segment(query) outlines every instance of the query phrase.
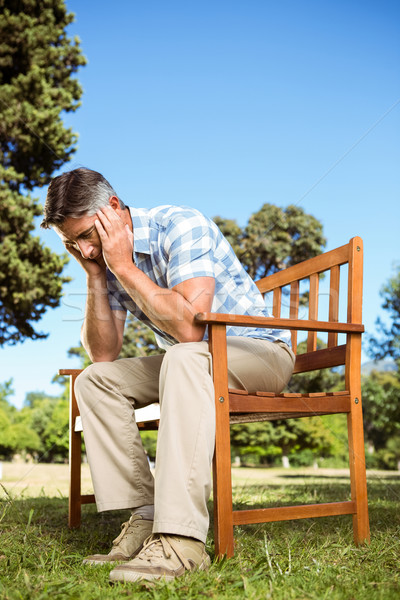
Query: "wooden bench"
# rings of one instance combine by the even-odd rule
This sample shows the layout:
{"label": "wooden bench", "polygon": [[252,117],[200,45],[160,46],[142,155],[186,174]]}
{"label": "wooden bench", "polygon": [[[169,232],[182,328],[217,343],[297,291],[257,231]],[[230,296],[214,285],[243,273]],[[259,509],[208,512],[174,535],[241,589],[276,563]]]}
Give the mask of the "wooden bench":
{"label": "wooden bench", "polygon": [[[346,245],[293,266],[264,278],[256,283],[263,294],[272,293],[272,318],[204,313],[196,315],[196,321],[209,324],[209,346],[213,359],[213,375],[215,391],[216,421],[216,444],[213,465],[214,527],[216,556],[232,556],[234,552],[233,525],[336,515],[352,515],[355,543],[369,541],[369,529],[361,393],[361,335],[364,330],[362,323],[362,271],[363,257],[362,240],[356,236]],[[319,504],[234,511],[232,501],[230,432],[230,423],[305,417],[340,413],[347,414],[351,500],[340,499],[336,502]],[[291,330],[293,350],[297,348],[298,332],[306,332],[307,350],[296,357],[295,374],[344,365],[345,389],[339,392],[320,390],[311,394],[288,393],[278,394],[228,389],[226,350],[226,329],[228,325],[285,329]],[[94,501],[94,497],[80,495],[80,482],[81,438],[74,425],[78,412],[74,392],[74,381],[80,370],[63,370],[59,373],[71,376],[70,451],[70,490],[69,527],[76,527],[80,524],[82,504]],[[327,348],[317,349],[317,333],[326,332]],[[157,428],[157,418],[139,425],[144,428]],[[300,310],[307,313],[305,318],[299,318]],[[342,269],[347,269],[347,277],[341,277]],[[324,283],[328,286],[326,292],[321,292]],[[344,321],[340,322],[339,317],[345,311]],[[319,302],[322,293],[327,302]],[[346,338],[339,344],[338,335]],[[301,302],[308,297],[307,306]]]}

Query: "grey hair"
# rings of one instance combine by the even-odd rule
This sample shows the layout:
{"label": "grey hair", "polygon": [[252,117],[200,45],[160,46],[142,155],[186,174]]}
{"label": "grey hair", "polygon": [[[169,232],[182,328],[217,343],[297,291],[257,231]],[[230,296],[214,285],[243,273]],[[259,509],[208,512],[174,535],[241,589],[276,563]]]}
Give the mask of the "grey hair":
{"label": "grey hair", "polygon": [[84,216],[91,216],[97,213],[99,209],[107,205],[111,196],[117,196],[121,209],[125,209],[125,205],[117,195],[115,191],[108,181],[98,172],[85,168],[79,168],[74,170],[67,172],[53,179],[49,186],[44,207],[44,218],[41,224],[41,228],[49,228],[53,226],[60,226],[68,218],[80,218]]}

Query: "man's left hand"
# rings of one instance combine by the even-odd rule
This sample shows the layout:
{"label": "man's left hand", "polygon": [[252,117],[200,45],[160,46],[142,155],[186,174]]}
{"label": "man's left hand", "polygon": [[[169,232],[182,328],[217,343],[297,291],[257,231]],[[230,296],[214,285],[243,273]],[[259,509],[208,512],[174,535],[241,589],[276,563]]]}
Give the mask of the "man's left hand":
{"label": "man's left hand", "polygon": [[121,272],[122,273],[133,266],[133,234],[117,213],[109,206],[105,206],[97,212],[95,224],[102,246],[103,256],[108,268],[116,275]]}

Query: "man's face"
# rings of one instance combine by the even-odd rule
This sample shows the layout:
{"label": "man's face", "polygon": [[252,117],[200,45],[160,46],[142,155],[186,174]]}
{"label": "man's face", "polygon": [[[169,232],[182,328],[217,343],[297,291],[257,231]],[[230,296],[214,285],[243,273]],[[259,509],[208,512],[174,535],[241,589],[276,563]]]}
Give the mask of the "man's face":
{"label": "man's face", "polygon": [[74,218],[70,217],[66,218],[62,225],[54,228],[56,232],[60,237],[65,246],[79,251],[83,258],[102,261],[102,247],[100,239],[94,224],[97,218],[96,214],[91,216],[85,216],[78,218]]}

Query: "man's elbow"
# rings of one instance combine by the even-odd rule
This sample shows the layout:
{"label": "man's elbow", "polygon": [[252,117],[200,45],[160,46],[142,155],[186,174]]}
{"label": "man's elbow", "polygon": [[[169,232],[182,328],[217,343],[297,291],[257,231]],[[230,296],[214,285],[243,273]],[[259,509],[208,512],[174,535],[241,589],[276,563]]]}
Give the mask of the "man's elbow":
{"label": "man's elbow", "polygon": [[107,362],[112,362],[118,358],[121,348],[119,347],[113,350],[109,349],[99,349],[95,350],[91,349],[90,351],[86,350],[92,363]]}
{"label": "man's elbow", "polygon": [[90,356],[92,363],[109,362],[112,362],[118,358],[118,354],[98,354],[100,355],[96,355]]}
{"label": "man's elbow", "polygon": [[178,342],[183,343],[198,342],[203,341],[205,330],[205,326],[193,326],[185,328],[181,331]]}

